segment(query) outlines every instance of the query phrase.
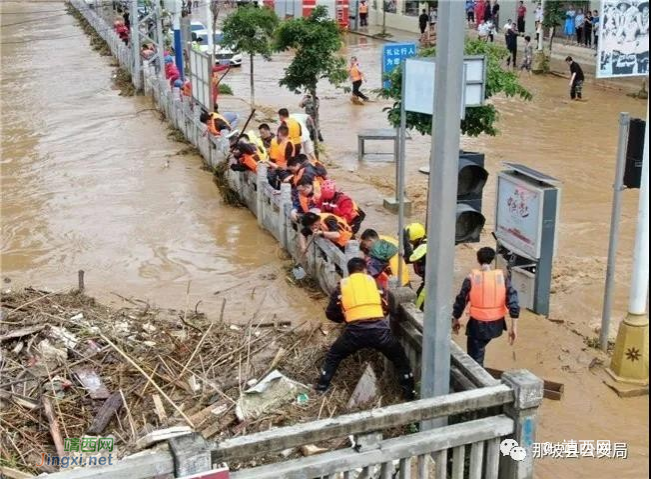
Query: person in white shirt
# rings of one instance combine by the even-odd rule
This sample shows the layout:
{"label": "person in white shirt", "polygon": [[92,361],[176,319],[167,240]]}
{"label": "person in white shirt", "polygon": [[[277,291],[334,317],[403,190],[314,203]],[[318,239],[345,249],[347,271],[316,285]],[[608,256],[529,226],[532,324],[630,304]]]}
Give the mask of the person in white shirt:
{"label": "person in white shirt", "polygon": [[487,41],[489,33],[489,28],[487,24],[482,20],[480,24],[479,24],[477,28],[479,40]]}

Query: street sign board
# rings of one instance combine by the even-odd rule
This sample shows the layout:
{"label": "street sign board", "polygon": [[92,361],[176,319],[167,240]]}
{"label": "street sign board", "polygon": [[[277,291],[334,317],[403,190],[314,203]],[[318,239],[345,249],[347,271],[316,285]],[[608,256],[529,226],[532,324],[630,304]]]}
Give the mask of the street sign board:
{"label": "street sign board", "polygon": [[[408,58],[405,64],[405,72],[406,78],[404,97],[406,111],[429,114],[433,115],[435,82],[435,58]],[[464,67],[465,88],[463,94],[465,107],[483,106],[485,102],[485,88],[486,64],[484,56],[465,56]]]}
{"label": "street sign board", "polygon": [[201,105],[206,111],[211,111],[212,107],[211,102],[211,77],[212,73],[210,55],[190,49],[189,53],[190,57],[190,79],[193,99]]}
{"label": "street sign board", "polygon": [[417,48],[415,43],[394,43],[390,44],[384,44],[382,51],[382,68],[383,88],[390,88],[390,81],[385,79],[385,75],[390,73],[405,60],[416,55]]}
{"label": "street sign board", "polygon": [[649,58],[649,1],[621,0],[601,0],[601,18],[598,25],[598,45],[596,77],[601,78],[611,78],[633,76],[648,76]]}

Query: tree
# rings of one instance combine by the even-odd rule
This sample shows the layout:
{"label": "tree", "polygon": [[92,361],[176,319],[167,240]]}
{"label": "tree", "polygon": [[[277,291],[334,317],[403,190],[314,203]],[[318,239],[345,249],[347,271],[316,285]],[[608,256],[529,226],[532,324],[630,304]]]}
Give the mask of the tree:
{"label": "tree", "polygon": [[565,9],[564,4],[554,1],[548,1],[544,3],[543,27],[550,29],[549,40],[549,49],[551,54],[553,40],[555,36],[556,28],[562,26],[565,19]]}
{"label": "tree", "polygon": [[[520,84],[516,73],[504,70],[501,65],[508,56],[508,52],[504,47],[478,40],[467,40],[465,44],[465,55],[485,55],[487,60],[487,68],[485,94],[487,100],[497,94],[502,93],[509,97],[517,96],[525,100],[531,100],[532,94]],[[465,119],[461,120],[461,132],[469,136],[477,136],[483,133],[494,136],[499,132],[495,125],[499,118],[499,114],[494,104],[487,104],[483,106],[466,109]],[[390,88],[380,90],[380,96],[396,100],[392,107],[384,108],[388,113],[388,118],[391,124],[398,128],[400,121],[402,67],[394,69],[387,77],[391,82]],[[422,134],[431,134],[433,116],[420,113],[406,112],[406,125],[408,129],[415,129]],[[419,56],[427,57],[435,56],[435,48],[421,50]]]}
{"label": "tree", "polygon": [[278,18],[274,10],[269,8],[261,8],[251,5],[246,5],[239,8],[225,19],[223,26],[223,38],[220,43],[226,47],[231,48],[237,51],[249,54],[250,58],[250,77],[251,105],[255,105],[254,76],[254,55],[260,55],[266,60],[270,60],[273,49],[273,37],[279,22]]}
{"label": "tree", "polygon": [[[317,6],[308,18],[297,18],[284,21],[279,27],[276,33],[276,49],[282,52],[292,48],[295,54],[294,58],[286,69],[284,76],[280,79],[279,84],[296,93],[303,91],[310,93],[314,98],[318,98],[317,91],[317,85],[320,79],[326,79],[332,84],[339,87],[348,77],[345,59],[338,54],[343,45],[342,34],[336,21],[329,18],[326,6]],[[314,120],[317,133],[319,130],[319,118],[318,101],[316,107]]]}

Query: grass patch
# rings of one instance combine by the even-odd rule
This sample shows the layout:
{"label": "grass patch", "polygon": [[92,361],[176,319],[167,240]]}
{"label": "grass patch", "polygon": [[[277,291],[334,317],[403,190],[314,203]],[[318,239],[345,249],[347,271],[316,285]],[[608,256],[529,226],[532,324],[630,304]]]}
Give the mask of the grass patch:
{"label": "grass patch", "polygon": [[178,151],[175,155],[178,156],[193,154],[199,154],[199,150],[195,147],[191,145],[186,147],[185,147]]}
{"label": "grass patch", "polygon": [[113,80],[115,85],[120,91],[120,96],[124,96],[128,97],[136,95],[136,89],[133,84],[131,74],[126,70],[122,68],[117,68]]}
{"label": "grass patch", "polygon": [[245,205],[240,196],[237,192],[231,189],[226,177],[226,173],[229,169],[228,162],[224,161],[214,168],[214,177],[213,179],[220,193],[225,204],[235,207],[243,207]]}
{"label": "grass patch", "polygon": [[219,94],[228,95],[234,95],[232,88],[227,84],[221,83],[220,83],[218,88],[219,92]]}
{"label": "grass patch", "polygon": [[168,139],[181,143],[189,145],[190,143],[185,137],[183,133],[178,129],[174,127],[170,126],[169,125],[168,130],[169,130],[167,135]]}

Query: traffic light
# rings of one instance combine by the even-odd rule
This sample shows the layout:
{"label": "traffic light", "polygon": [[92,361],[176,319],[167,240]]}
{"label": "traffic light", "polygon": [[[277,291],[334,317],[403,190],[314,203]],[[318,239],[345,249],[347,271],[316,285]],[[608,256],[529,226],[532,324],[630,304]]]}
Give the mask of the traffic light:
{"label": "traffic light", "polygon": [[643,159],[643,153],[645,138],[645,131],[646,121],[639,119],[630,119],[629,132],[627,145],[625,171],[623,183],[626,187],[639,189],[641,184],[641,174]]}
{"label": "traffic light", "polygon": [[481,232],[485,223],[485,217],[481,214],[482,204],[482,193],[488,177],[488,173],[484,168],[484,154],[461,151],[459,156],[457,201],[456,224],[456,244],[464,243],[479,242]]}

